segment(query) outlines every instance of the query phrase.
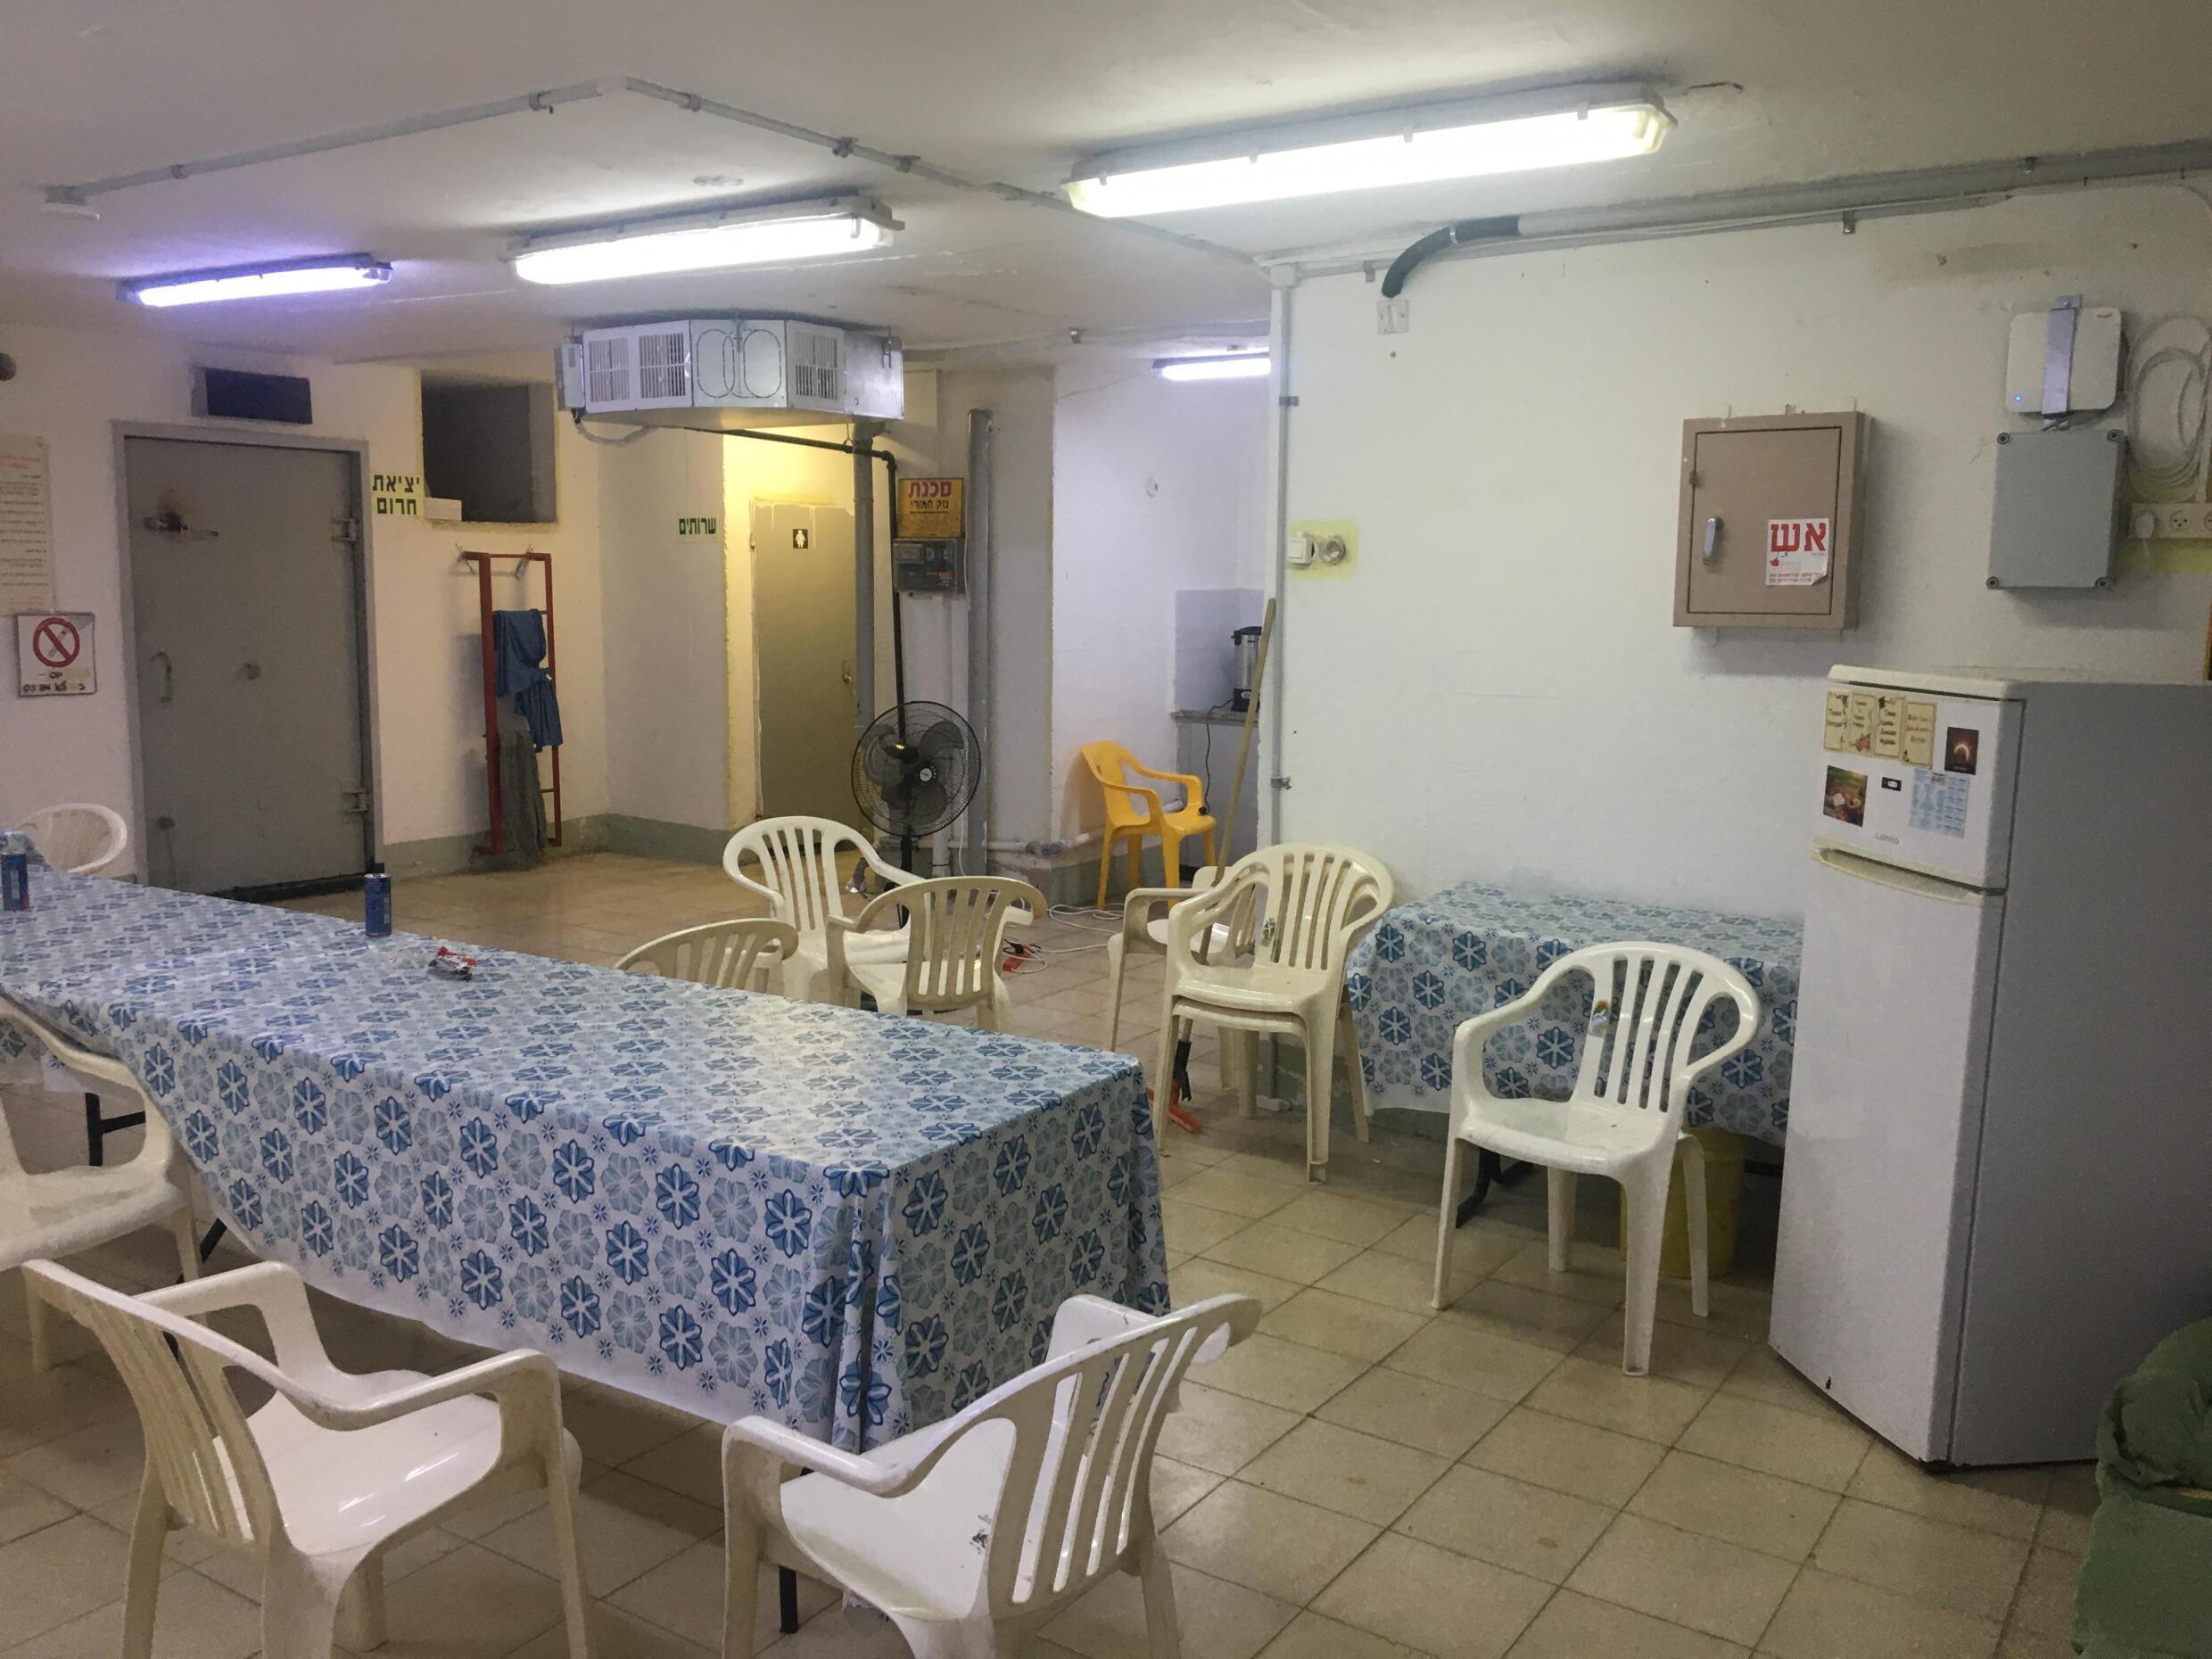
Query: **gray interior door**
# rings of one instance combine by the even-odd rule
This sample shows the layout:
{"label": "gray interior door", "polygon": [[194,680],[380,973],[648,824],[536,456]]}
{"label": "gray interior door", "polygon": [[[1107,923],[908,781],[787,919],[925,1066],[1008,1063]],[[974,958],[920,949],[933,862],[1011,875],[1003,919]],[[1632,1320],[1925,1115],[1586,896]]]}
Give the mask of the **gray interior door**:
{"label": "gray interior door", "polygon": [[762,815],[806,814],[854,823],[859,813],[851,791],[850,765],[855,740],[854,530],[848,508],[755,503],[750,513]]}
{"label": "gray interior door", "polygon": [[134,635],[148,879],[160,885],[207,893],[329,880],[361,872],[370,856],[356,458],[346,452],[132,437],[125,444]]}

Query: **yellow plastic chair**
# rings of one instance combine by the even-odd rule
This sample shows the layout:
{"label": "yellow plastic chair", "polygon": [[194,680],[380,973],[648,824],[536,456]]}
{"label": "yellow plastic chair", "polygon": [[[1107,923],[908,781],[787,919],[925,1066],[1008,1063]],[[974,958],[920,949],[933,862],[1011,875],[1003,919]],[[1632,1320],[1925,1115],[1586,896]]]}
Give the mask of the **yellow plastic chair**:
{"label": "yellow plastic chair", "polygon": [[[1116,842],[1127,839],[1130,889],[1140,887],[1142,843],[1146,837],[1158,837],[1162,843],[1165,887],[1180,888],[1180,842],[1187,836],[1203,836],[1206,863],[1216,863],[1215,820],[1204,812],[1203,782],[1197,776],[1163,772],[1143,766],[1125,747],[1108,739],[1085,744],[1080,753],[1103,791],[1107,820],[1101,864],[1097,906],[1105,908]],[[1130,775],[1184,787],[1184,804],[1170,811],[1163,808],[1159,791],[1131,780]]]}

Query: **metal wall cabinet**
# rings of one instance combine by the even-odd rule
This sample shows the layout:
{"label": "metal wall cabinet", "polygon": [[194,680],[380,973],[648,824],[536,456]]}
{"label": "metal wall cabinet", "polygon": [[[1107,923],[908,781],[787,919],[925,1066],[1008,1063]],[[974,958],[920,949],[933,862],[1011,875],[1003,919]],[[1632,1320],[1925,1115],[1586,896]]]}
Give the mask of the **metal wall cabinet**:
{"label": "metal wall cabinet", "polygon": [[1843,629],[1855,622],[1855,555],[1867,417],[1856,411],[1685,421],[1673,621],[1677,626]]}

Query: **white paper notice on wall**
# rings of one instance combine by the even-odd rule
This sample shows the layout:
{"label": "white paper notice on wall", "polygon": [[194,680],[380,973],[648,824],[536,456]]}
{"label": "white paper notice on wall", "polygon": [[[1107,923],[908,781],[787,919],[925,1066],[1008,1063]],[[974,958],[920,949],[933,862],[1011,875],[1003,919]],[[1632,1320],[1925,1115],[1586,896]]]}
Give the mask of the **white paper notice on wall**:
{"label": "white paper notice on wall", "polygon": [[0,435],[0,615],[51,611],[54,603],[54,563],[51,528],[51,491],[46,442],[41,438]]}
{"label": "white paper notice on wall", "polygon": [[1829,572],[1831,521],[1827,518],[1770,520],[1765,578],[1766,586],[1808,586],[1825,579]]}

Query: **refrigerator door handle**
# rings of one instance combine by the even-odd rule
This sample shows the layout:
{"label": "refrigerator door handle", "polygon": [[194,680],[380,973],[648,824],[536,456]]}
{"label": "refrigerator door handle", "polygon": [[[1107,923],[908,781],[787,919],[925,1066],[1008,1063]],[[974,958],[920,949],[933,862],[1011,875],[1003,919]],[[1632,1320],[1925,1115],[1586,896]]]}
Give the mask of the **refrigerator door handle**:
{"label": "refrigerator door handle", "polygon": [[1985,906],[2001,903],[2003,895],[1919,873],[1829,846],[1817,846],[1812,849],[1812,860],[1845,877],[1872,882],[1908,894],[1954,904]]}

